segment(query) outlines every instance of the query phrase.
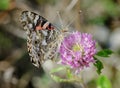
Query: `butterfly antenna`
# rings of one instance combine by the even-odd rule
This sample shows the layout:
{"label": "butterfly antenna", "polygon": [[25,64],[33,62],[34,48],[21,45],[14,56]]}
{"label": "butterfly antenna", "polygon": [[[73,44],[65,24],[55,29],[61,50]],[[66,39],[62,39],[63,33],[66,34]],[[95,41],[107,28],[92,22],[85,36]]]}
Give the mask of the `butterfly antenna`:
{"label": "butterfly antenna", "polygon": [[60,15],[59,11],[57,11],[57,13],[60,23],[62,27],[63,29],[64,27],[63,22]]}
{"label": "butterfly antenna", "polygon": [[76,19],[73,17],[72,16],[72,21],[69,22],[66,26],[67,29],[74,21]]}
{"label": "butterfly antenna", "polygon": [[[74,21],[75,19],[75,16],[73,16],[72,19],[73,20],[69,22],[66,26],[67,29]],[[80,10],[79,13],[80,14],[83,12]]]}

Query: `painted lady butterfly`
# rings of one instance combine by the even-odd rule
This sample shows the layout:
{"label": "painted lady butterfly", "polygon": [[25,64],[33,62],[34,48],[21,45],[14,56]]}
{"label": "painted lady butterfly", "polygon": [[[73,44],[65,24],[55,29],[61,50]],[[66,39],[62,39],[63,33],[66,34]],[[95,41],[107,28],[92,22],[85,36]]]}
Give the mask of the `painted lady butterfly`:
{"label": "painted lady butterfly", "polygon": [[31,59],[31,61],[35,66],[40,67],[41,64],[45,61],[49,59],[52,59],[50,60],[57,58],[58,54],[57,56],[57,52],[60,42],[60,36],[58,36],[62,34],[60,30],[55,27],[50,23],[43,17],[33,12],[25,11],[23,11],[21,15],[21,18],[20,19],[25,31],[26,31],[27,37],[27,43],[29,55]]}

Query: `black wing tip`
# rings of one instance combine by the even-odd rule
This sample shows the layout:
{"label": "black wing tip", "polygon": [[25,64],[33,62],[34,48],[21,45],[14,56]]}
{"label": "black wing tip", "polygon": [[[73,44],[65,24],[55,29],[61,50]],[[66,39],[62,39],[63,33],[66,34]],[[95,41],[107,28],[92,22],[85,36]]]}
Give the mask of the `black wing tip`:
{"label": "black wing tip", "polygon": [[30,11],[24,10],[26,11],[22,11],[22,13],[26,13]]}
{"label": "black wing tip", "polygon": [[21,14],[28,13],[29,12],[33,14],[38,15],[37,13],[31,11],[25,10],[24,12],[23,10]]}

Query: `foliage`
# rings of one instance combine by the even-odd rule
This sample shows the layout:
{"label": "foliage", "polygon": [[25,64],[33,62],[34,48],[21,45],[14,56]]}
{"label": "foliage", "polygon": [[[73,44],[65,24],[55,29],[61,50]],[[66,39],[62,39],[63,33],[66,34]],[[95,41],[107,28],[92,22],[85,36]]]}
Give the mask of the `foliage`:
{"label": "foliage", "polygon": [[114,52],[108,49],[103,49],[105,50],[102,50],[96,53],[98,54],[95,55],[102,57],[108,57]]}
{"label": "foliage", "polygon": [[101,75],[97,80],[97,88],[112,88],[110,80],[105,76]]}
{"label": "foliage", "polygon": [[8,9],[10,0],[0,0],[0,10],[7,10]]}
{"label": "foliage", "polygon": [[96,62],[95,61],[94,66],[98,69],[96,70],[98,74],[100,74],[102,69],[104,68],[102,62],[95,57],[94,58]]}

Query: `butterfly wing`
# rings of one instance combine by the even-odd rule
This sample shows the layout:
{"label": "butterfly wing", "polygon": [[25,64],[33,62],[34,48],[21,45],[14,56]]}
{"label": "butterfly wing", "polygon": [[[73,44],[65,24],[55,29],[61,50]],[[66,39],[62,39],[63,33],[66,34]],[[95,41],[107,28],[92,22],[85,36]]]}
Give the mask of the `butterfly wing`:
{"label": "butterfly wing", "polygon": [[29,55],[31,59],[31,61],[35,66],[40,67],[40,64],[44,62],[46,60],[50,59],[54,59],[57,53],[58,43],[56,42],[58,38],[58,36],[60,33],[61,32],[57,29],[50,23],[44,18],[41,16],[33,12],[25,11],[23,11],[21,15],[21,22],[27,35],[27,44]]}

